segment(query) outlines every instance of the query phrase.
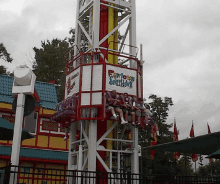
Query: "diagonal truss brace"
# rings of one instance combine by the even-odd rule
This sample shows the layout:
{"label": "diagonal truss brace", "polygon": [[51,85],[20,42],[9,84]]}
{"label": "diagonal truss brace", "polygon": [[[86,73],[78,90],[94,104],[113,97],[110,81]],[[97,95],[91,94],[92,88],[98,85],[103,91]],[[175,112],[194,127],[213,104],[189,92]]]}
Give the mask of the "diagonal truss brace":
{"label": "diagonal truss brace", "polygon": [[117,120],[103,135],[97,142],[97,148],[99,145],[107,136],[118,124]]}
{"label": "diagonal truss brace", "polygon": [[81,29],[90,43],[91,45],[92,43],[92,41],[90,37],[83,26],[81,22],[79,21],[78,23]]}
{"label": "diagonal truss brace", "polygon": [[114,34],[114,32],[120,28],[130,17],[131,19],[131,15],[129,15],[120,22],[118,24],[115,28],[102,39],[99,43],[99,45],[100,45],[109,38],[110,35]]}

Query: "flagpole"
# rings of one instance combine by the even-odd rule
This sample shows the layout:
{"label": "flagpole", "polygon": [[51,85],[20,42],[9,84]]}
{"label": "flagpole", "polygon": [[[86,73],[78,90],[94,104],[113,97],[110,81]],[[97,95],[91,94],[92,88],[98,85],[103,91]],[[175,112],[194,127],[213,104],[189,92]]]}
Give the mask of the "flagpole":
{"label": "flagpole", "polygon": [[195,162],[195,174],[196,172],[196,160]]}

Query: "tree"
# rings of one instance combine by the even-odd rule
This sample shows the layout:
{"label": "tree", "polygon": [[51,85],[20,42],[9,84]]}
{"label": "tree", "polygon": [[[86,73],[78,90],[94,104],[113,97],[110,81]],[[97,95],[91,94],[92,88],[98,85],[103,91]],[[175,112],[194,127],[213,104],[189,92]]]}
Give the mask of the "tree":
{"label": "tree", "polygon": [[13,59],[10,57],[10,55],[7,50],[3,44],[4,43],[0,43],[0,59],[2,59],[7,62],[10,62],[11,63]]}
{"label": "tree", "polygon": [[[0,59],[2,59],[7,62],[10,62],[11,63],[13,59],[10,57],[10,55],[5,47],[3,43],[0,43]],[[0,74],[3,74],[12,75],[11,73],[7,71],[6,67],[2,65],[0,65]]]}
{"label": "tree", "polygon": [[[154,121],[158,124],[160,135],[158,142],[159,143],[171,142],[173,139],[173,134],[174,133],[169,130],[172,126],[172,124],[167,124],[166,122],[168,115],[169,107],[173,105],[172,98],[166,97],[163,100],[162,98],[157,96],[153,94],[148,97],[152,102],[149,103],[151,112],[153,112]],[[154,174],[174,174],[175,172],[176,161],[173,159],[173,153],[166,152],[158,150],[157,149],[155,157],[152,161],[150,158],[150,152],[149,150],[145,150],[141,153],[143,153],[143,169]],[[140,144],[141,146],[146,147],[146,145],[150,146],[150,129],[146,130],[143,129],[139,131],[139,136]]]}
{"label": "tree", "polygon": [[0,74],[7,74],[7,72],[6,68],[2,65],[0,65]]}
{"label": "tree", "polygon": [[217,176],[219,176],[220,174],[220,160],[217,160],[213,161],[213,162],[201,167],[200,166],[197,172],[197,175],[202,176],[214,176],[212,175]]}
{"label": "tree", "polygon": [[193,173],[192,165],[191,160],[191,155],[189,154],[182,154],[182,155],[178,161],[177,159],[176,175],[192,175]]}
{"label": "tree", "polygon": [[[141,162],[143,169],[142,169],[144,173],[153,174],[158,174],[181,175],[185,175],[187,171],[188,175],[193,173],[192,166],[188,155],[183,155],[179,160],[175,160],[173,157],[174,153],[173,152],[169,152],[158,150],[156,150],[156,154],[153,160],[150,159],[150,151],[151,150],[143,149],[142,154],[142,162]],[[170,106],[174,105],[172,99],[173,98],[167,97],[163,98],[159,97],[156,95],[152,94],[147,98],[151,101],[149,104],[151,108],[151,112],[153,112],[154,121],[158,124],[159,130],[158,144],[162,144],[168,142],[172,142],[173,140],[173,132],[169,130],[173,127],[173,123],[166,123]],[[146,147],[146,145],[150,146],[150,129],[146,130],[142,129],[140,130],[139,131],[139,143],[142,147]]]}
{"label": "tree", "polygon": [[58,101],[61,101],[64,97],[65,76],[65,70],[66,64],[64,60],[64,54],[68,55],[68,50],[69,44],[66,40],[66,39],[62,40],[58,39],[53,39],[52,41],[46,40],[48,41],[42,41],[41,44],[41,48],[38,48],[34,47],[33,49],[35,53],[35,59],[33,67],[34,72],[37,76],[37,80],[47,82],[51,81],[55,81],[57,88]]}

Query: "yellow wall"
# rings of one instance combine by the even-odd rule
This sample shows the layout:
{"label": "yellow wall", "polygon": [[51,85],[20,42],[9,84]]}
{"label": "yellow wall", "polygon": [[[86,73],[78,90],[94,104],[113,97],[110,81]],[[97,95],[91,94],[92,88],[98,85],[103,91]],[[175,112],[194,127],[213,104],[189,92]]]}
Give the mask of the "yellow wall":
{"label": "yellow wall", "polygon": [[54,110],[44,109],[43,109],[42,113],[45,114],[51,114],[51,115],[55,113],[55,111]]}
{"label": "yellow wall", "polygon": [[12,104],[0,103],[0,108],[12,109]]}
{"label": "yellow wall", "polygon": [[39,135],[38,137],[37,146],[43,147],[47,147],[48,145],[48,136]]}
{"label": "yellow wall", "polygon": [[22,141],[22,145],[36,146],[35,145],[36,138],[30,138],[32,139],[27,139]]}
{"label": "yellow wall", "polygon": [[6,161],[4,160],[0,160],[0,167],[5,167],[6,165]]}
{"label": "yellow wall", "polygon": [[69,139],[67,139],[67,149],[69,149]]}
{"label": "yellow wall", "polygon": [[0,140],[0,143],[7,143],[7,141]]}
{"label": "yellow wall", "polygon": [[66,141],[63,141],[65,140],[61,137],[55,137],[51,136],[50,139],[49,147],[53,148],[57,148],[66,149]]}

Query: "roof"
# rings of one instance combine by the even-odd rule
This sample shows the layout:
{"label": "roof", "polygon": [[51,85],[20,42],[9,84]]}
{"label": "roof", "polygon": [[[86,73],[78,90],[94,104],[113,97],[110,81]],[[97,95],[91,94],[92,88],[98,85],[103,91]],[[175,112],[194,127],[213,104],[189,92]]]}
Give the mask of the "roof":
{"label": "roof", "polygon": [[[13,140],[13,134],[14,128],[14,124],[6,120],[1,117],[0,118],[0,140]],[[21,140],[23,140],[33,138],[35,137],[27,131],[28,130],[22,129],[22,133]]]}
{"label": "roof", "polygon": [[[31,158],[41,159],[54,160],[58,160],[67,161],[68,159],[68,152],[58,151],[44,150],[28,148],[21,148],[20,151],[20,157]],[[11,154],[11,146],[4,146],[0,145],[0,155],[10,156]]]}
{"label": "roof", "polygon": [[[54,110],[57,104],[57,95],[55,85],[50,83],[36,81],[35,84],[35,89],[40,99],[40,107],[48,109],[52,109]],[[12,94],[13,77],[5,75],[0,75],[0,102],[7,103],[13,103],[14,98]]]}
{"label": "roof", "polygon": [[208,134],[182,140],[179,141],[166,143],[153,146],[145,147],[148,149],[161,150],[175,152],[196,154],[209,155],[217,151],[220,147],[220,132],[216,132],[214,133]]}

